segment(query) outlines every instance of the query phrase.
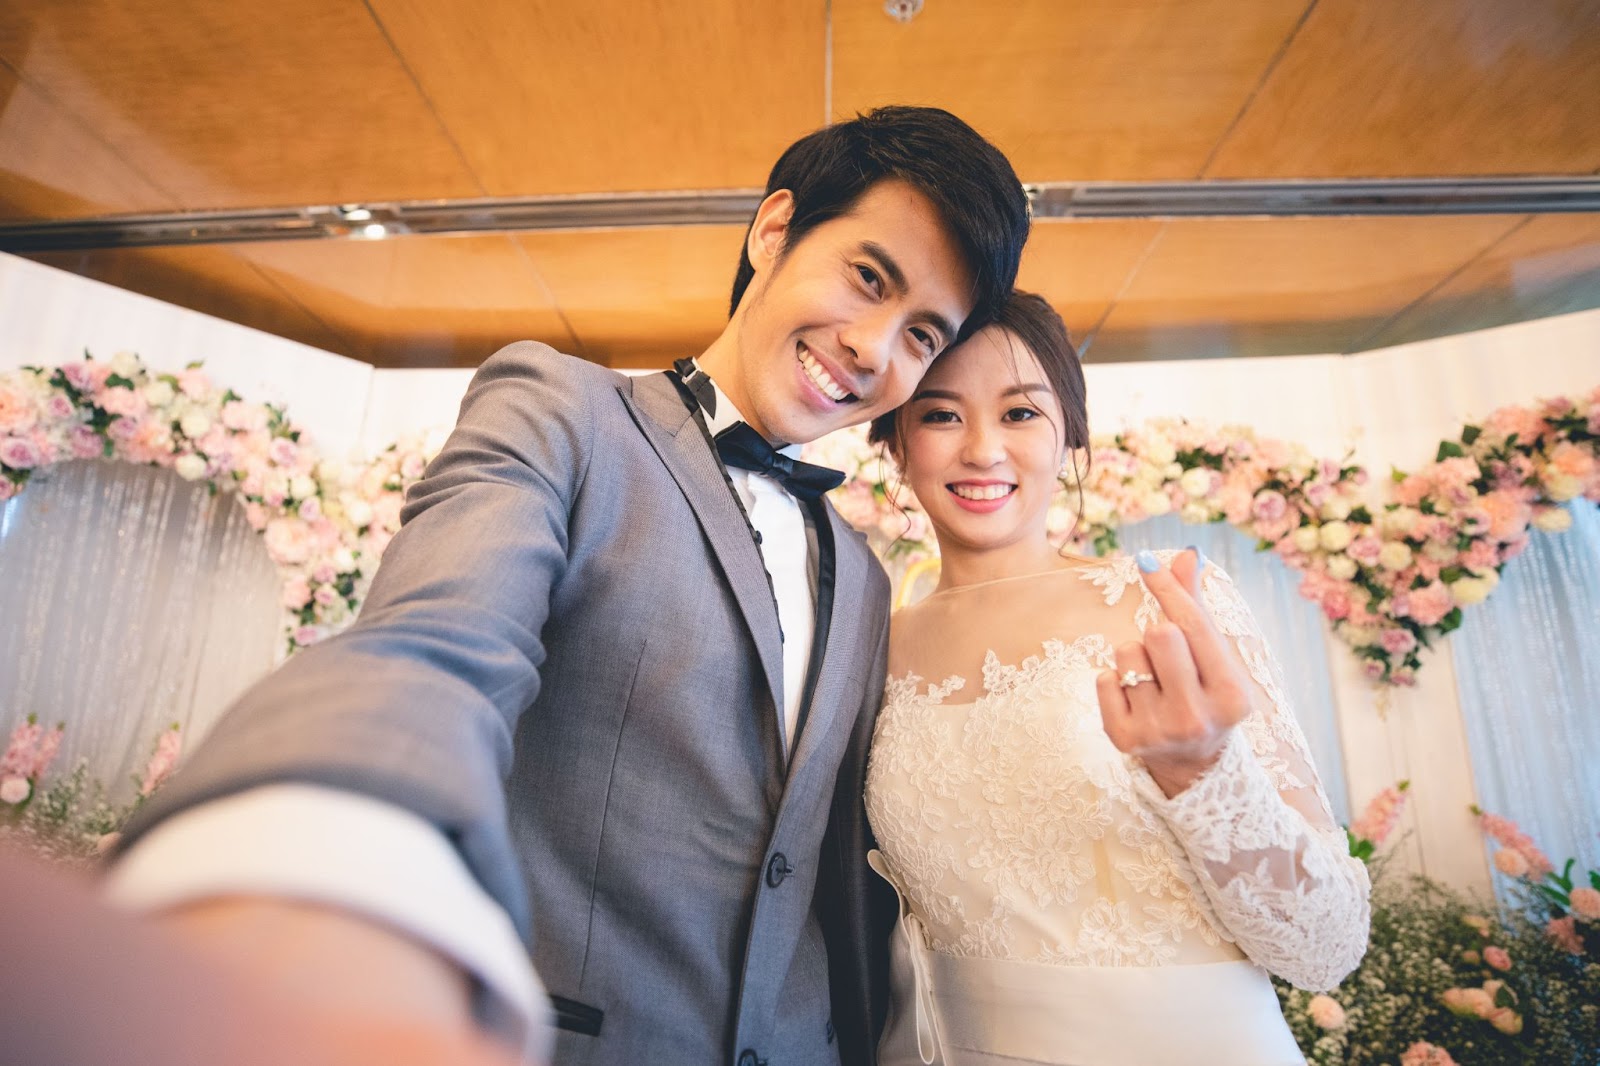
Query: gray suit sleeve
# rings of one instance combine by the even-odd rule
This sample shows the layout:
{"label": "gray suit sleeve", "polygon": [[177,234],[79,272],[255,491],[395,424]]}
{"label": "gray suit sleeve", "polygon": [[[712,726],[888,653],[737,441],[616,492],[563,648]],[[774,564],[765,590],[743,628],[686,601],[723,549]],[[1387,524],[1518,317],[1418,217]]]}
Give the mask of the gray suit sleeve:
{"label": "gray suit sleeve", "polygon": [[537,695],[550,593],[566,566],[568,513],[586,472],[592,434],[591,404],[606,372],[526,341],[503,349],[484,363],[467,391],[457,426],[440,455],[408,496],[401,530],[391,543],[355,626],[300,653],[240,698],[166,790],[130,824],[123,847],[162,819],[197,803],[269,782],[304,781],[357,791],[407,808],[437,826],[457,847],[473,873],[527,935],[526,898],[507,833],[503,779],[509,770],[515,721]]}

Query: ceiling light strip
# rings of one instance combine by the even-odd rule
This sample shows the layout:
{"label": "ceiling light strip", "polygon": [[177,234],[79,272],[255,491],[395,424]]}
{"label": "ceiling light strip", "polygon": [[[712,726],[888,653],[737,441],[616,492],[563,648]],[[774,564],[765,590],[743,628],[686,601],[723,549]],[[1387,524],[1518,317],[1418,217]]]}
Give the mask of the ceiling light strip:
{"label": "ceiling light strip", "polygon": [[[757,189],[603,195],[393,202],[232,211],[134,215],[0,224],[0,251],[19,253],[69,250],[317,239],[369,239],[408,234],[448,235],[498,231],[527,232],[733,224],[744,225],[753,215],[762,195]],[[1338,180],[1334,181],[1218,181],[1159,183],[1038,183],[1027,185],[1037,219],[1208,219],[1307,217],[1357,217],[1600,212],[1600,178],[1527,178]]]}

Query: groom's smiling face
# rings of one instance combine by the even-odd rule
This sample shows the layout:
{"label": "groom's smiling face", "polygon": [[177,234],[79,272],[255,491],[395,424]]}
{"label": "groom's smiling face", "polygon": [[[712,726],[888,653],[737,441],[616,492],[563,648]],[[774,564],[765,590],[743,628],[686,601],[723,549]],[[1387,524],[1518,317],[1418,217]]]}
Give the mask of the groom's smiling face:
{"label": "groom's smiling face", "polygon": [[908,183],[885,179],[867,190],[847,213],[817,225],[792,246],[786,245],[786,226],[793,200],[782,190],[765,200],[746,241],[755,275],[734,319],[737,357],[726,382],[718,380],[753,427],[773,441],[805,443],[840,428],[867,421],[904,403],[936,356],[952,343],[974,304],[972,270],[933,204]]}

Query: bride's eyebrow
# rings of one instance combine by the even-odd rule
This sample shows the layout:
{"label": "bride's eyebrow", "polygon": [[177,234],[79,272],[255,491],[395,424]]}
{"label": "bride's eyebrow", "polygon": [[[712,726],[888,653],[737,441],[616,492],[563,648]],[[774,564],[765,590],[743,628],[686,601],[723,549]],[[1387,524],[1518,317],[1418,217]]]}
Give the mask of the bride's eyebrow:
{"label": "bride's eyebrow", "polygon": [[927,389],[916,392],[911,398],[912,402],[928,399],[940,399],[954,402],[960,400],[961,396],[954,391],[935,389]]}

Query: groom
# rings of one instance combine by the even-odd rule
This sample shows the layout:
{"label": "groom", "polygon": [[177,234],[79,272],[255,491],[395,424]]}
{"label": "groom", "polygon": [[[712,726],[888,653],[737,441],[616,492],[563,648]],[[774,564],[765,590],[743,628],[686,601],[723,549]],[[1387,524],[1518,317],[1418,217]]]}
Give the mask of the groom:
{"label": "groom", "polygon": [[240,699],[182,773],[136,822],[111,881],[114,898],[155,912],[261,975],[365,1011],[403,1011],[453,1025],[471,1009],[481,1023],[514,1034],[535,997],[526,951],[554,1009],[556,1063],[870,1064],[883,1013],[886,923],[873,904],[862,793],[866,753],[885,675],[889,584],[863,542],[820,497],[838,478],[794,459],[795,446],[899,406],[938,353],[989,319],[1010,291],[1029,224],[1025,196],[1005,157],[953,115],[935,109],[887,108],[803,137],[780,157],[743,246],[727,327],[707,350],[668,373],[631,379],[527,341],[499,351],[474,376],[452,438],[413,492],[357,625],[291,661]]}

